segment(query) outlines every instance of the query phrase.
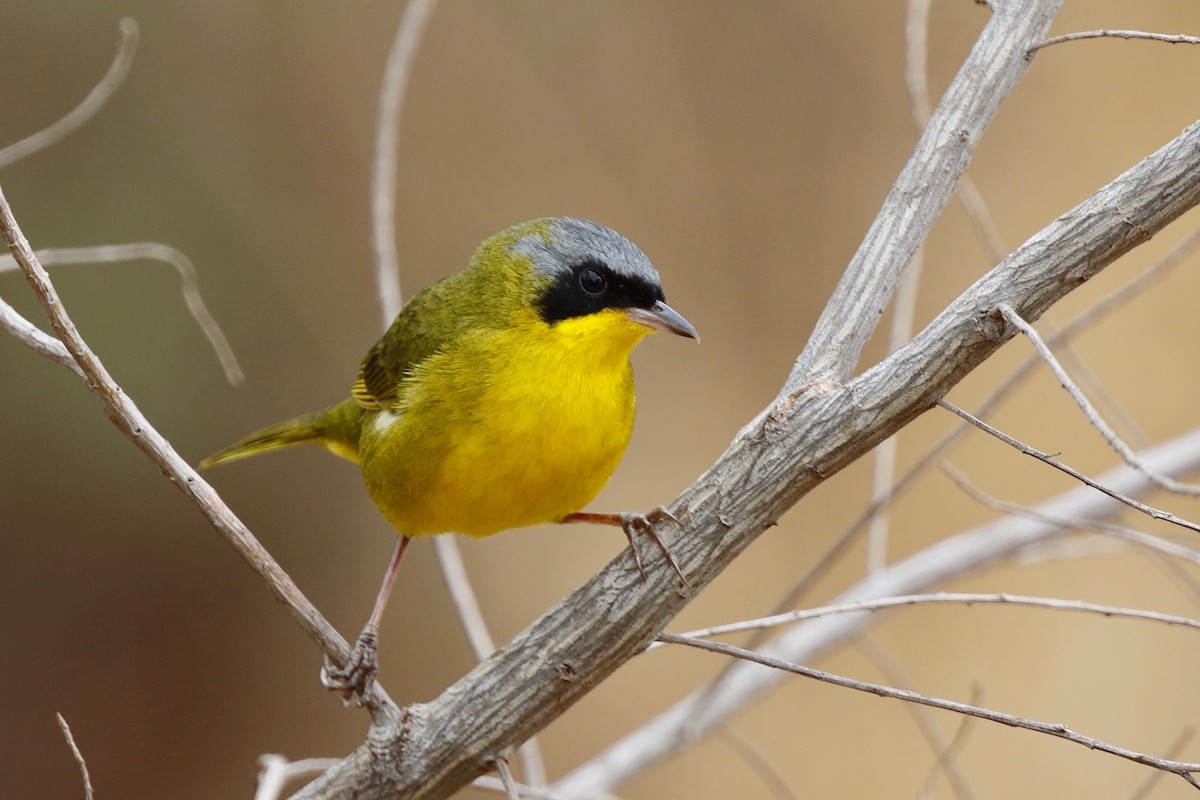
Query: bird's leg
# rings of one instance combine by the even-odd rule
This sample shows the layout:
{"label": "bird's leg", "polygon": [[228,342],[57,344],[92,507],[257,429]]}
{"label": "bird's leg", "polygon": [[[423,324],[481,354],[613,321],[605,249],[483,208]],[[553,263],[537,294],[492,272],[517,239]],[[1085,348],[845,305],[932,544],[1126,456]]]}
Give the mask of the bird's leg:
{"label": "bird's leg", "polygon": [[682,525],[664,506],[660,506],[645,514],[632,512],[610,513],[579,512],[567,515],[559,521],[565,523],[589,523],[619,526],[627,537],[636,566],[645,580],[645,573],[639,549],[635,539],[635,535],[645,535],[652,539],[670,564],[682,582],[684,587],[691,586],[671,551],[656,530],[656,524],[669,519],[677,525]]}
{"label": "bird's leg", "polygon": [[344,704],[348,705],[355,692],[360,695],[360,705],[372,688],[378,669],[376,654],[379,622],[395,581],[398,567],[411,538],[401,536],[393,552],[379,590],[372,613],[357,640],[345,664],[341,668],[332,666],[327,657],[321,671],[321,683],[326,689],[342,692]]}

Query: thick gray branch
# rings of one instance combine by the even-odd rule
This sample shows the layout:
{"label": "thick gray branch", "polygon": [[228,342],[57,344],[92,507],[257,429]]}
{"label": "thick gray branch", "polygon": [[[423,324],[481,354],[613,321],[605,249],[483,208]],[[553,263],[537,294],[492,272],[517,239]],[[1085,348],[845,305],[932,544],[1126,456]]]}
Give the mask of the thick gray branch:
{"label": "thick gray branch", "polygon": [[431,703],[414,706],[377,728],[352,756],[296,795],[303,798],[356,797],[443,798],[481,773],[487,760],[512,748],[550,722],[650,642],[689,600],[806,493],[925,411],[1016,332],[994,309],[1005,302],[1030,320],[1200,201],[1200,126],[1199,122],[1037,234],[964,293],[910,343],[848,384],[821,383],[787,392],[740,433],[727,452],[670,507],[687,531],[669,543],[692,583],[686,596],[678,592],[669,568],[654,551],[644,583],[623,555]]}
{"label": "thick gray branch", "polygon": [[844,380],[850,376],[868,340],[892,296],[901,275],[951,196],[981,136],[1000,104],[1022,78],[1030,64],[1029,49],[1043,39],[1063,0],[1011,0],[994,5],[995,12],[934,112],[910,158],[894,184],[863,241],[848,266],[821,315],[783,390],[785,394],[817,380]]}

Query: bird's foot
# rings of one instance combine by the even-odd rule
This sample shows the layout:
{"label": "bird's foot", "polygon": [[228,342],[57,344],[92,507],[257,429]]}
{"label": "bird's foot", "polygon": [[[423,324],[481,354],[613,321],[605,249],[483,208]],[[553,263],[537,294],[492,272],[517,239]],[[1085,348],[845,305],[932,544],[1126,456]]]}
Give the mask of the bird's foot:
{"label": "bird's foot", "polygon": [[634,512],[624,512],[616,515],[619,524],[626,536],[637,567],[644,581],[646,574],[635,536],[644,535],[653,540],[680,579],[684,587],[690,587],[690,584],[670,549],[658,533],[657,525],[668,520],[681,527],[679,520],[664,506],[659,506],[645,514]]}
{"label": "bird's foot", "polygon": [[690,584],[669,548],[657,532],[656,525],[667,520],[681,526],[679,521],[665,506],[660,506],[645,514],[629,512],[618,513],[575,512],[564,517],[559,522],[566,523],[587,523],[612,525],[621,527],[629,543],[635,564],[644,581],[646,574],[640,552],[635,536],[644,535],[652,539],[670,564],[680,579],[684,588],[690,588]]}
{"label": "bird's foot", "polygon": [[376,654],[377,641],[375,632],[366,628],[358,638],[345,664],[341,667],[333,666],[326,655],[320,674],[321,683],[325,688],[342,694],[343,705],[348,707],[356,693],[359,697],[358,704],[363,705],[373,686],[378,669]]}

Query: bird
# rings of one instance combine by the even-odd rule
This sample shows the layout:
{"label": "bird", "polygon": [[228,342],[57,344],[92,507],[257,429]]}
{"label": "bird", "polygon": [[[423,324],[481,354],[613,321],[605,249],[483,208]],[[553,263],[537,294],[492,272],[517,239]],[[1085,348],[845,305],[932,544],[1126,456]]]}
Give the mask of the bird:
{"label": "bird", "polygon": [[382,337],[367,351],[348,397],[330,407],[265,428],[199,462],[204,469],[295,444],[311,442],[359,465],[369,498],[400,535],[369,618],[344,666],[324,665],[321,682],[344,697],[366,699],[376,677],[378,626],[403,554],[412,538],[452,533],[484,538],[505,530],[548,522],[585,522],[621,525],[639,570],[643,570],[633,534],[650,534],[686,586],[686,577],[655,530],[655,523],[675,518],[661,506],[649,515],[582,512],[613,474],[631,438],[637,401],[630,353],[645,336],[657,330],[699,340],[695,327],[666,303],[659,274],[643,252],[619,233],[595,222],[566,216],[536,219],[511,226],[481,243],[464,270],[426,287],[410,299]]}

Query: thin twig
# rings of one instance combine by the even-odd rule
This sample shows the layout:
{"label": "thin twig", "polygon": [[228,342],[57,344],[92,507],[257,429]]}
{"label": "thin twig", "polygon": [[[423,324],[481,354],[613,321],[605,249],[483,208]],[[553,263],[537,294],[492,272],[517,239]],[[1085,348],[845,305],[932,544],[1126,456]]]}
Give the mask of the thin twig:
{"label": "thin twig", "polygon": [[[177,270],[181,281],[181,290],[189,312],[209,341],[219,360],[229,383],[238,387],[244,383],[244,374],[224,333],[206,305],[200,292],[198,274],[190,258],[182,252],[168,245],[154,242],[134,243],[85,247],[38,249],[36,255],[44,267],[64,265],[106,263],[145,259],[169,264]],[[15,259],[11,254],[0,254],[0,272],[19,269]]]}
{"label": "thin twig", "polygon": [[907,7],[905,34],[905,83],[911,114],[918,133],[928,124],[932,111],[927,73],[928,43],[928,22],[931,0],[909,0]]}
{"label": "thin twig", "polygon": [[471,585],[460,551],[452,535],[434,537],[434,546],[444,580],[458,614],[459,620],[467,636],[468,642],[477,661],[482,661],[495,651],[495,644],[486,625],[478,599]]}
{"label": "thin twig", "polygon": [[506,758],[502,756],[497,756],[491,760],[493,765],[500,776],[501,782],[508,800],[520,800],[520,793],[514,780]]}
{"label": "thin twig", "polygon": [[670,634],[661,634],[660,640],[673,644],[679,644],[733,657],[783,671],[883,697],[917,703],[1059,738],[1099,751],[1180,776],[1199,790],[1200,786],[1192,774],[1200,771],[1200,764],[1159,758],[1134,751],[1100,740],[1080,734],[1059,723],[1050,723],[1022,717],[974,705],[921,694],[916,692],[853,679],[811,668],[722,643]]}
{"label": "thin twig", "polygon": [[783,776],[762,751],[750,740],[728,725],[722,725],[718,732],[718,737],[722,739],[734,754],[741,758],[761,781],[770,793],[780,800],[798,800],[799,796],[791,788]]}
{"label": "thin twig", "polygon": [[56,718],[69,747],[80,769],[85,792],[85,800],[94,800],[94,793],[86,763],[75,741],[69,726],[61,713],[56,713]]}
{"label": "thin twig", "polygon": [[406,88],[413,62],[425,28],[436,4],[436,0],[412,0],[407,5],[389,52],[379,97],[371,196],[372,216],[372,235],[376,258],[377,284],[379,288],[383,322],[385,329],[401,311],[402,298],[395,229],[395,211],[400,117]]}
{"label": "thin twig", "polygon": [[[1058,348],[1057,356],[1064,369],[1069,369],[1076,384],[1086,396],[1091,396],[1098,411],[1103,408],[1102,418],[1112,419],[1111,427],[1116,431],[1124,431],[1117,434],[1131,448],[1143,448],[1151,442],[1131,413],[1126,410],[1087,361],[1073,344],[1069,343]],[[1048,329],[1042,336],[1048,346],[1053,336],[1059,328],[1046,314],[1039,321]]]}
{"label": "thin twig", "polygon": [[23,317],[0,297],[0,328],[37,353],[54,361],[69,369],[82,379],[86,377],[64,345],[58,340],[47,334]]}
{"label": "thin twig", "polygon": [[[881,443],[872,454],[871,506],[875,510],[868,522],[866,564],[868,573],[878,571],[886,566],[890,524],[889,505],[880,501],[891,493],[895,478],[898,437],[894,435]],[[932,114],[926,72],[929,0],[910,0],[907,13],[905,78],[910,106],[920,135]],[[889,333],[888,354],[893,353],[911,337],[921,273],[924,262],[924,248],[918,247],[902,277],[893,302]]]}
{"label": "thin twig", "polygon": [[946,462],[942,467],[943,472],[963,491],[982,505],[1004,513],[1051,524],[1069,530],[1086,530],[1117,538],[1143,548],[1200,566],[1200,551],[1124,526],[1067,515],[1053,513],[1001,500],[987,494],[974,485],[958,470]]}
{"label": "thin twig", "polygon": [[1056,44],[1087,39],[1110,38],[1149,40],[1173,44],[1200,44],[1200,37],[1181,34],[1166,34],[1136,30],[1099,29],[1095,30],[1065,34],[1049,38],[1028,48],[1028,53],[1032,54],[1038,50]]}
{"label": "thin twig", "polygon": [[997,308],[1006,321],[1018,328],[1030,341],[1041,358],[1051,370],[1064,388],[1084,413],[1093,427],[1097,429],[1108,444],[1129,464],[1144,471],[1152,482],[1171,492],[1190,495],[1200,495],[1200,486],[1185,484],[1155,473],[1142,463],[1133,449],[1122,440],[1103,419],[1055,358],[1052,352],[1034,328],[1019,315],[1007,304],[1001,303]]}
{"label": "thin twig", "polygon": [[108,100],[119,87],[129,73],[136,53],[139,31],[137,23],[132,17],[125,17],[118,22],[121,38],[116,56],[105,75],[77,107],[51,125],[26,138],[0,150],[0,168],[7,166],[59,141],[85,124]]}
{"label": "thin twig", "polygon": [[[1007,605],[1032,607],[1097,614],[1107,617],[1138,619],[1200,630],[1200,620],[1157,612],[1095,604],[1084,601],[1003,593],[961,593],[939,592],[935,593],[904,595],[849,602],[795,611],[695,630],[679,634],[691,638],[707,638],[786,625],[830,615],[868,611],[872,612],[900,607],[931,605],[959,605],[969,607],[977,605]],[[647,649],[657,649],[657,645],[651,645]]]}
{"label": "thin twig", "polygon": [[318,775],[337,763],[337,759],[329,758],[313,758],[290,762],[282,755],[274,754],[263,754],[259,759],[258,786],[253,800],[277,800],[288,782]]}
{"label": "thin twig", "polygon": [[1063,463],[1048,454],[1031,447],[989,425],[976,417],[944,400],[938,400],[937,405],[957,415],[1023,453],[1039,460],[1067,474],[1090,487],[1108,495],[1118,501],[1155,519],[1171,523],[1196,532],[1200,532],[1200,525],[1139,501],[1105,486]]}

